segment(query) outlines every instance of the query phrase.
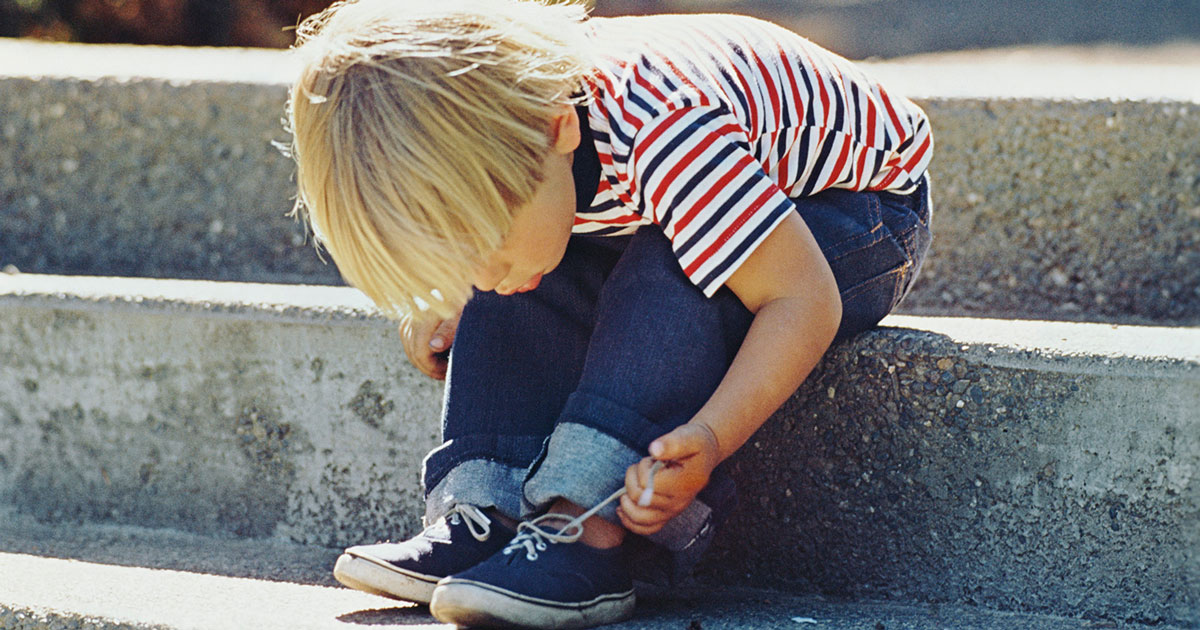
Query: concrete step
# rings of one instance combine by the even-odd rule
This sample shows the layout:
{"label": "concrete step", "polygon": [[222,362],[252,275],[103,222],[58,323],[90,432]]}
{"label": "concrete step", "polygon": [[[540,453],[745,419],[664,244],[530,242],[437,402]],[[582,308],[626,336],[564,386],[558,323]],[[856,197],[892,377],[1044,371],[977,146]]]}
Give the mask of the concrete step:
{"label": "concrete step", "polygon": [[[85,627],[107,630],[224,630],[235,628],[306,630],[346,629],[366,625],[383,628],[452,628],[433,619],[426,608],[356,592],[335,585],[328,572],[338,550],[263,540],[233,540],[174,531],[107,525],[43,525],[26,517],[0,512],[0,627],[12,630],[55,630]],[[984,629],[1077,630],[1101,628],[1140,629],[1144,625],[1003,612],[952,604],[922,605],[866,600],[851,601],[759,589],[696,586],[640,599],[635,619],[606,628],[629,630],[812,628],[816,630],[901,630]],[[1156,629],[1171,630],[1180,626],[1156,625]]]}
{"label": "concrete step", "polygon": [[[965,603],[999,609],[1155,623],[1194,623],[1200,599],[1200,329],[893,316],[880,329],[834,347],[813,376],[730,463],[743,500],[700,575],[705,582],[906,601]],[[274,538],[329,547],[411,535],[420,527],[419,460],[437,441],[440,387],[408,366],[393,330],[356,292],[345,288],[19,274],[0,279],[0,502],[46,522],[96,521],[182,529],[206,535]]]}
{"label": "concrete step", "polygon": [[[1200,47],[1181,43],[1160,54],[1105,48],[1098,61],[1076,49],[1042,49],[927,57],[868,64],[894,91],[914,96],[931,115],[938,145],[934,163],[936,240],[921,282],[904,308],[913,313],[1200,325],[1200,142]],[[303,228],[285,217],[293,197],[292,166],[270,143],[288,140],[280,124],[288,82],[294,71],[284,52],[257,50],[207,50],[69,45],[0,40],[0,263],[31,272],[338,284],[336,268],[322,264],[305,243]]]}

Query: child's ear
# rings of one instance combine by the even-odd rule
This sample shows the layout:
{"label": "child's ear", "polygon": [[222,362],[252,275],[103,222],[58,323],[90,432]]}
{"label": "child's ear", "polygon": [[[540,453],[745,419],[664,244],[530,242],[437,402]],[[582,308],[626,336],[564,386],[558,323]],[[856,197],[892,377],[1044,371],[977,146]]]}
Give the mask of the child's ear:
{"label": "child's ear", "polygon": [[567,154],[572,152],[579,146],[581,139],[581,133],[578,115],[574,106],[566,105],[551,120],[552,149],[561,154]]}

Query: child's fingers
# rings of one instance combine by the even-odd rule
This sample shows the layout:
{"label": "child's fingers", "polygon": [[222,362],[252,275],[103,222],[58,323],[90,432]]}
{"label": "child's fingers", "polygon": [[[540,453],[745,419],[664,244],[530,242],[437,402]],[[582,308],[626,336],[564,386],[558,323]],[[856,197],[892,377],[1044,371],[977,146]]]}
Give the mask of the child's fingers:
{"label": "child's fingers", "polygon": [[417,350],[414,355],[410,355],[411,362],[423,373],[433,378],[440,380],[444,378],[447,366],[447,362],[444,357],[430,351]]}
{"label": "child's fingers", "polygon": [[[650,472],[657,462],[648,457],[627,470],[626,494],[639,507],[648,508],[673,515],[689,504],[694,497],[695,492],[689,492],[677,484],[677,475],[678,467],[670,466],[660,466],[651,476]],[[649,501],[643,503],[642,499],[649,497]],[[652,477],[653,483],[649,483]]]}
{"label": "child's fingers", "polygon": [[444,379],[447,367],[446,356],[430,347],[430,342],[436,330],[442,325],[441,321],[415,323],[407,322],[401,325],[399,330],[405,352],[412,364],[423,373],[435,379]]}
{"label": "child's fingers", "polygon": [[653,458],[666,461],[684,459],[696,454],[705,446],[702,430],[691,424],[684,424],[656,439],[649,446],[649,452]]}
{"label": "child's fingers", "polygon": [[651,456],[657,459],[666,460],[679,457],[676,454],[679,449],[677,443],[672,434],[674,430],[656,439],[649,445],[648,450]]}
{"label": "child's fingers", "polygon": [[645,487],[644,475],[641,470],[643,466],[642,465],[648,461],[653,461],[648,458],[642,458],[644,459],[626,469],[626,473],[625,484],[626,496],[634,497],[634,501],[638,500],[644,493]]}
{"label": "child's fingers", "polygon": [[[669,509],[672,503],[667,495],[657,492],[657,480],[653,489],[648,486],[649,477],[648,472],[655,461],[645,457],[640,463],[627,467],[625,485],[626,494],[635,505],[642,508],[648,508],[661,511]],[[644,504],[642,499],[649,496],[649,502]],[[647,496],[646,489],[652,490]]]}
{"label": "child's fingers", "polygon": [[627,488],[627,492],[638,505],[645,507],[649,505],[660,505],[661,501],[655,503],[655,498],[664,498],[672,496],[669,490],[664,488],[660,482],[664,472],[668,469],[665,465],[650,458],[644,458],[631,468],[635,474],[635,481],[633,489]]}
{"label": "child's fingers", "polygon": [[651,507],[658,510],[671,510],[680,501],[679,496],[691,496],[679,483],[679,472],[682,467],[671,465],[661,466],[652,473],[652,469],[659,463],[650,458],[644,458],[637,463],[628,467],[626,471],[625,488],[626,494],[633,502],[641,507]]}
{"label": "child's fingers", "polygon": [[458,322],[458,318],[441,321],[434,331],[429,342],[429,348],[436,353],[440,353],[449,349],[453,343],[456,333]]}
{"label": "child's fingers", "polygon": [[649,535],[656,532],[669,520],[670,516],[663,512],[652,507],[640,507],[626,494],[621,497],[620,506],[617,512],[623,526],[633,533],[641,535]]}
{"label": "child's fingers", "polygon": [[655,490],[655,478],[656,474],[653,470],[655,461],[649,458],[643,458],[636,466],[637,479],[638,483],[642,490],[638,494],[630,495],[635,498],[638,505],[645,507],[652,501]]}
{"label": "child's fingers", "polygon": [[[663,499],[670,503],[674,503],[680,496],[689,496],[698,491],[689,480],[694,476],[689,469],[692,462],[685,460],[681,462],[668,462],[653,473],[653,497]],[[655,460],[646,458],[636,466],[638,475],[639,485],[644,488],[649,484],[650,476],[650,470]],[[641,494],[633,494],[635,500],[640,498]]]}
{"label": "child's fingers", "polygon": [[430,369],[426,374],[438,380],[444,380],[448,369],[448,358],[443,354],[433,354],[430,358]]}
{"label": "child's fingers", "polygon": [[414,350],[410,358],[414,364],[424,373],[429,376],[439,380],[444,378],[447,366],[446,355],[429,347],[428,341],[423,345],[418,345]]}

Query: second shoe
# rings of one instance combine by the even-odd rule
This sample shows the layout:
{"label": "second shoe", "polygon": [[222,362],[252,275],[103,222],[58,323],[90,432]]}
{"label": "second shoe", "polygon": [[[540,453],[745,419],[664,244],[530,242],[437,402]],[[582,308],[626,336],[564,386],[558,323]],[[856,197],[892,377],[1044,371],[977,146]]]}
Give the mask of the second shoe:
{"label": "second shoe", "polygon": [[501,550],[515,536],[513,532],[472,505],[458,504],[443,518],[409,540],[397,543],[382,543],[350,547],[336,560],[334,577],[345,586],[381,596],[428,604],[438,581],[447,576],[466,570]]}

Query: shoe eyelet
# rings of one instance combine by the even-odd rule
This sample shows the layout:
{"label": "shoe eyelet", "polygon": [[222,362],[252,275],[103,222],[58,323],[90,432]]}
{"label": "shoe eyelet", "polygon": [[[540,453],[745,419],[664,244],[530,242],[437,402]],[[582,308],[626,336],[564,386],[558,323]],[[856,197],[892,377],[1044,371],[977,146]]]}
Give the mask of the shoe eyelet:
{"label": "shoe eyelet", "polygon": [[502,550],[503,555],[511,555],[512,549],[510,548],[506,548]]}
{"label": "shoe eyelet", "polygon": [[547,545],[544,543],[539,541],[536,545],[537,550],[541,551],[545,551],[547,549]]}
{"label": "shoe eyelet", "polygon": [[538,557],[537,553],[535,552],[531,552],[526,554],[526,556],[527,560],[532,561],[536,561]]}

